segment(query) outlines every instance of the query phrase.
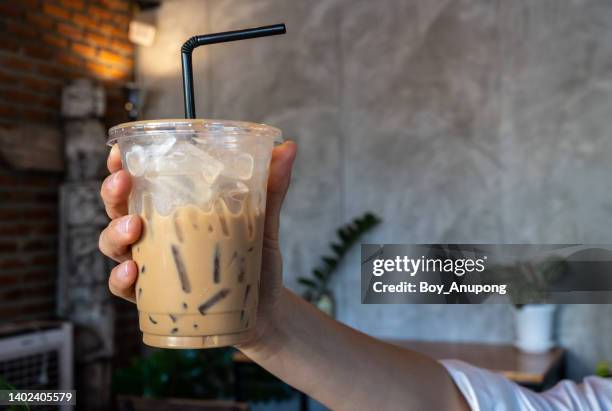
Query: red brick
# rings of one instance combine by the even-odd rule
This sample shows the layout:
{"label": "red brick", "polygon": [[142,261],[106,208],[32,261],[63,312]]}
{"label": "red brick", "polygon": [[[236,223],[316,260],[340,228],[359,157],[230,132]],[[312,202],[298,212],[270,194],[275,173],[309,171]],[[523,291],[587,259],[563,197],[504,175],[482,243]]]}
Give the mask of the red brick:
{"label": "red brick", "polygon": [[18,274],[14,274],[10,275],[0,276],[0,282],[2,283],[3,287],[14,285],[22,282],[23,280],[23,276]]}
{"label": "red brick", "polygon": [[121,70],[103,65],[95,63],[87,63],[87,69],[91,72],[100,77],[106,79],[113,79],[117,80],[126,79],[129,77],[129,73],[124,70]]}
{"label": "red brick", "polygon": [[117,54],[102,50],[99,55],[99,60],[103,63],[107,64],[112,65],[116,64],[131,68],[133,63],[132,59],[125,58]]}
{"label": "red brick", "polygon": [[59,37],[52,34],[44,34],[42,37],[43,42],[47,44],[52,45],[58,48],[62,48],[62,49],[66,47],[68,43],[68,41],[64,38]]}
{"label": "red brick", "polygon": [[4,1],[0,3],[0,15],[7,17],[20,18],[24,12],[17,1]]}
{"label": "red brick", "polygon": [[113,20],[119,27],[128,29],[129,24],[130,20],[131,20],[129,16],[128,15],[118,14],[114,14],[113,19]]}
{"label": "red brick", "polygon": [[[29,10],[34,10],[38,8],[39,8],[39,0],[19,0],[20,5],[26,9]],[[45,1],[47,0],[43,0]]]}
{"label": "red brick", "polygon": [[72,78],[69,71],[62,67],[58,67],[53,65],[45,64],[46,65],[41,65],[37,68],[37,72],[45,76],[48,76],[58,80],[66,80]]}
{"label": "red brick", "polygon": [[109,24],[99,24],[99,29],[102,33],[116,37],[122,38],[123,39],[127,39],[127,35],[128,35],[127,29],[121,29],[116,27],[116,26]]}
{"label": "red brick", "polygon": [[100,3],[110,9],[118,11],[127,12],[129,11],[129,4],[127,1],[115,0],[100,0]]}
{"label": "red brick", "polygon": [[128,41],[113,41],[112,44],[112,48],[115,50],[125,54],[131,55],[134,51],[134,44]]}
{"label": "red brick", "polygon": [[54,26],[54,21],[47,16],[37,15],[39,14],[28,13],[26,17],[27,21],[40,29],[49,30]]}
{"label": "red brick", "polygon": [[45,219],[49,219],[57,217],[56,213],[51,210],[47,208],[36,208],[38,209],[34,209],[24,210],[24,216],[26,220]]}
{"label": "red brick", "polygon": [[[55,111],[59,111],[61,107],[61,101],[59,96],[42,96],[40,97],[39,98],[39,103],[45,108]],[[41,194],[40,196],[39,194],[39,200],[40,198]]]}
{"label": "red brick", "polygon": [[66,7],[75,9],[79,10],[83,10],[85,6],[83,0],[61,0],[61,4]]}
{"label": "red brick", "polygon": [[30,201],[35,199],[35,194],[31,192],[27,191],[17,191],[13,190],[8,192],[2,192],[1,195],[3,199],[9,201],[13,203],[18,202]]}
{"label": "red brick", "polygon": [[73,18],[73,22],[78,25],[84,28],[95,27],[97,23],[93,18],[87,15],[83,14],[76,14]]}
{"label": "red brick", "polygon": [[110,48],[112,45],[112,40],[106,36],[90,32],[85,33],[85,37],[89,44],[93,46]]}
{"label": "red brick", "polygon": [[60,182],[60,178],[52,176],[28,175],[20,174],[19,176],[15,176],[4,174],[0,174],[0,184],[18,185],[26,187],[52,187],[57,186]]}
{"label": "red brick", "polygon": [[[0,116],[11,117],[15,117],[19,116],[19,111],[10,104],[4,103],[0,103]],[[0,209],[0,221],[2,218],[2,212]]]}
{"label": "red brick", "polygon": [[59,63],[60,63],[65,67],[70,67],[79,69],[83,67],[83,60],[82,58],[71,55],[64,54],[60,54],[57,59]]}
{"label": "red brick", "polygon": [[16,39],[12,38],[7,38],[6,36],[2,36],[1,38],[0,36],[0,49],[7,51],[16,51],[18,50],[20,46]]}
{"label": "red brick", "polygon": [[59,23],[57,28],[58,32],[67,37],[74,40],[80,40],[83,38],[83,34],[82,30],[71,25],[62,23]]}
{"label": "red brick", "polygon": [[44,318],[49,317],[53,314],[54,308],[54,301],[52,298],[48,301],[39,302],[27,304],[16,304],[13,302],[0,310],[0,318],[4,318],[8,320],[14,321],[16,318],[35,315],[38,318]]}
{"label": "red brick", "polygon": [[9,221],[15,220],[22,217],[22,213],[17,209],[2,208],[1,210],[0,208],[0,220]]}
{"label": "red brick", "polygon": [[100,7],[94,6],[90,6],[88,9],[88,14],[98,20],[104,20],[109,21],[113,20],[114,16],[115,15],[111,12],[107,10]]}
{"label": "red brick", "polygon": [[97,52],[96,48],[92,47],[79,43],[74,43],[72,46],[72,50],[81,56],[86,58],[93,59],[97,56]]}
{"label": "red brick", "polygon": [[24,260],[16,258],[9,258],[11,259],[0,260],[0,268],[5,269],[13,269],[18,268],[27,267],[28,265]]}
{"label": "red brick", "polygon": [[[34,251],[53,250],[54,246],[53,242],[37,239],[33,240],[31,240],[26,242],[21,248],[21,250],[26,251]],[[1,252],[1,248],[0,246],[0,250]]]}
{"label": "red brick", "polygon": [[31,260],[32,264],[41,265],[49,265],[54,264],[58,261],[55,255],[47,254],[43,254],[33,257]]}
{"label": "red brick", "polygon": [[35,44],[33,45],[29,45],[24,47],[25,53],[29,56],[35,58],[44,60],[48,60],[52,58],[56,54],[56,50],[47,46]]}
{"label": "red brick", "polygon": [[[51,192],[36,193],[36,198],[39,203],[57,203],[58,199],[58,192],[56,191],[49,191]],[[57,103],[59,103],[59,99],[55,99]]]}
{"label": "red brick", "polygon": [[4,301],[9,300],[18,300],[22,298],[23,297],[23,293],[22,289],[18,288],[14,288],[10,289],[6,289],[0,290],[0,300]]}
{"label": "red brick", "polygon": [[56,235],[57,233],[58,227],[57,223],[53,220],[49,221],[50,222],[45,222],[37,221],[36,224],[32,225],[29,230],[29,233],[33,235]]}
{"label": "red brick", "polygon": [[37,38],[37,32],[35,28],[31,26],[18,22],[11,21],[6,24],[6,30],[9,35],[14,35],[24,39],[33,39]]}
{"label": "red brick", "polygon": [[28,272],[26,273],[22,276],[24,281],[29,282],[34,282],[38,281],[38,282],[51,279],[51,280],[55,279],[53,274],[48,271],[44,270],[36,270],[34,271]]}
{"label": "red brick", "polygon": [[25,77],[21,79],[21,83],[25,88],[30,90],[48,94],[58,94],[62,87],[63,83],[64,82],[47,79],[42,79],[34,77]]}
{"label": "red brick", "polygon": [[43,297],[52,296],[55,289],[55,284],[44,284],[42,285],[37,285],[33,287],[19,287],[0,291],[0,300],[4,301],[9,300],[13,300],[22,299],[20,300],[34,299],[39,297]]}
{"label": "red brick", "polygon": [[70,16],[70,12],[63,8],[51,3],[48,0],[43,3],[43,11],[48,15],[57,19],[69,20]]}
{"label": "red brick", "polygon": [[[2,92],[3,96],[12,103],[29,104],[36,104],[38,101],[38,96],[37,96],[26,91],[15,89],[12,90],[6,90]],[[11,194],[14,195],[18,195],[18,191]]]}
{"label": "red brick", "polygon": [[20,224],[0,225],[0,236],[14,236],[19,235],[24,233],[28,231],[28,226],[22,223]]}
{"label": "red brick", "polygon": [[57,116],[50,112],[32,108],[29,108],[22,111],[24,118],[28,119],[38,123],[49,124],[53,124],[57,120]]}
{"label": "red brick", "polygon": [[0,84],[5,85],[11,85],[9,84],[15,85],[20,83],[20,78],[17,76],[8,73],[2,72],[0,70]]}
{"label": "red brick", "polygon": [[33,67],[33,64],[19,57],[11,56],[0,56],[0,66],[1,66],[21,71],[31,71]]}

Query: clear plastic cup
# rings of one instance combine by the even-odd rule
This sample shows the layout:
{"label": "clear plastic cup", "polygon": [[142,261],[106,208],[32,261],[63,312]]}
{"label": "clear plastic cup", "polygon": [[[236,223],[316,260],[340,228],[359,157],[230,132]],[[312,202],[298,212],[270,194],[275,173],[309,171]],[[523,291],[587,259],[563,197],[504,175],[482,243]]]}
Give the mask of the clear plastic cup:
{"label": "clear plastic cup", "polygon": [[132,176],[132,189],[129,200],[129,213],[142,216],[143,230],[140,240],[132,246],[133,259],[138,265],[139,275],[135,288],[140,327],[145,345],[167,348],[204,348],[234,345],[245,341],[256,321],[268,171],[273,145],[282,141],[281,130],[265,125],[238,121],[188,119],[143,121],[121,124],[110,129],[108,144],[119,144],[123,166]]}

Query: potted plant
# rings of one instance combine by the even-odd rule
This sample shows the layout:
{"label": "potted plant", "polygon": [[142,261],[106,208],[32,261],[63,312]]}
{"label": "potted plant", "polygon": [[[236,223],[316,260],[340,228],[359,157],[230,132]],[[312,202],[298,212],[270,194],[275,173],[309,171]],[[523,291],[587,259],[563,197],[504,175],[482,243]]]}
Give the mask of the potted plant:
{"label": "potted plant", "polygon": [[325,255],[321,257],[321,263],[317,267],[313,269],[311,277],[299,277],[298,282],[307,288],[303,294],[304,298],[332,317],[335,317],[335,300],[332,292],[330,288],[330,283],[332,276],[339,266],[346,254],[351,248],[365,234],[381,222],[380,218],[372,213],[366,212],[363,216],[356,218],[351,222],[337,229],[337,242],[330,243],[331,255]]}
{"label": "potted plant", "polygon": [[[543,353],[555,346],[554,337],[554,317],[556,309],[556,305],[546,303],[550,297],[546,287],[553,281],[563,275],[567,267],[566,261],[558,257],[551,257],[539,262],[519,262],[513,265],[497,267],[492,267],[491,271],[496,283],[507,283],[512,285],[510,297],[514,305],[515,346],[522,351],[528,353]],[[526,303],[530,301],[544,302],[537,304]]]}
{"label": "potted plant", "polygon": [[535,354],[547,352],[555,346],[553,333],[554,315],[556,306],[552,304],[529,304],[521,306],[517,306],[515,312],[515,346],[523,352]]}
{"label": "potted plant", "polygon": [[[554,337],[554,320],[556,305],[552,304],[524,304],[515,303],[515,346],[526,353],[545,353],[555,346]],[[539,263],[524,263],[517,266],[520,281],[518,289],[512,296],[515,301],[549,301],[549,295],[545,287],[558,278],[566,271],[567,264],[564,259],[557,257],[551,257]]]}

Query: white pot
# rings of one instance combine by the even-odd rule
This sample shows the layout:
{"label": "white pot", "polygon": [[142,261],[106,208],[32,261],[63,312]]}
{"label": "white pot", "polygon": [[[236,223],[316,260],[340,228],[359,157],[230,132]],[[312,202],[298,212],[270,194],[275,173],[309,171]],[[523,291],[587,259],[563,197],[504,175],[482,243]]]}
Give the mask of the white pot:
{"label": "white pot", "polygon": [[553,332],[554,313],[556,305],[544,304],[542,305],[526,305],[515,311],[515,327],[516,335],[515,346],[525,353],[544,353],[554,347]]}

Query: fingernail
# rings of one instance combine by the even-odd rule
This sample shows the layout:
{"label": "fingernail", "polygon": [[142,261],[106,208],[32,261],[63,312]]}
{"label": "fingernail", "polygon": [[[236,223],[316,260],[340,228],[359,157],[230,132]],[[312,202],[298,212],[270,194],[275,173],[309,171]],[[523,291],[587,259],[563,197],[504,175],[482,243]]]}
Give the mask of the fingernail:
{"label": "fingernail", "polygon": [[131,216],[125,216],[120,219],[117,224],[117,229],[123,234],[128,234],[131,221]]}
{"label": "fingernail", "polygon": [[128,268],[128,264],[129,263],[125,262],[118,267],[116,274],[117,278],[123,282],[127,281],[129,275]]}

